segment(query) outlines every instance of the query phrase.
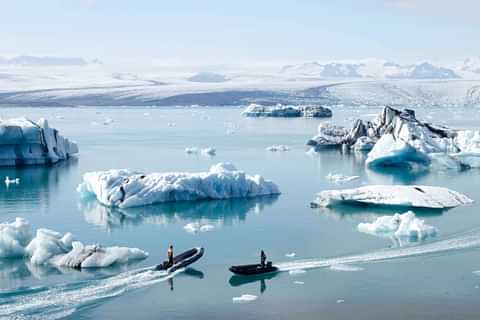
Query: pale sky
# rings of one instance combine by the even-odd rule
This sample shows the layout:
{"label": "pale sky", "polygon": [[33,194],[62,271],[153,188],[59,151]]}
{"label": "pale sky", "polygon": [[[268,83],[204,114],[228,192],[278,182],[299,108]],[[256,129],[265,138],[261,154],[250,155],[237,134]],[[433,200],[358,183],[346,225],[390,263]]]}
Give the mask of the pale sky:
{"label": "pale sky", "polygon": [[136,63],[147,64],[153,62],[161,64],[266,64],[280,62],[295,62],[368,58],[381,58],[402,62],[411,62],[421,60],[446,61],[463,57],[480,55],[480,41],[478,41],[480,0],[338,0],[334,1],[310,0],[244,0],[240,1],[194,0],[0,0],[0,56],[27,54],[41,56],[53,56],[82,57],[88,59],[98,58],[107,63]]}

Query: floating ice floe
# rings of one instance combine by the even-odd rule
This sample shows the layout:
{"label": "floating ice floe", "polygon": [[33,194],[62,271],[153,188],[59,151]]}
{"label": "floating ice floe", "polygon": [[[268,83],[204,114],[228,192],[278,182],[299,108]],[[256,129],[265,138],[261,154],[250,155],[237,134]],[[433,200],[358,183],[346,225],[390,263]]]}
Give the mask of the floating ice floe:
{"label": "floating ice floe", "polygon": [[0,224],[0,258],[25,257],[30,257],[31,264],[51,264],[57,266],[80,268],[99,267],[106,267],[116,264],[125,263],[134,260],[143,259],[147,257],[148,253],[136,248],[118,247],[102,247],[99,245],[85,245],[78,241],[74,241],[72,234],[69,233],[63,234],[47,229],[38,229],[34,238],[32,238],[32,234],[28,222],[18,217],[14,223],[4,223]]}
{"label": "floating ice floe", "polygon": [[255,104],[251,104],[241,113],[248,117],[331,117],[332,113],[331,109],[326,107],[320,106],[286,106],[282,105],[272,106],[266,106]]}
{"label": "floating ice floe", "polygon": [[198,222],[193,222],[195,223],[189,223],[184,226],[185,231],[189,232],[190,233],[207,232],[212,230],[216,227],[210,224],[202,224]]}
{"label": "floating ice floe", "polygon": [[304,285],[304,282],[302,281],[294,281],[294,284],[300,285]]}
{"label": "floating ice floe", "polygon": [[327,180],[338,184],[351,181],[356,180],[360,178],[359,176],[348,176],[341,174],[334,174],[330,173],[324,178]]}
{"label": "floating ice floe", "polygon": [[233,303],[245,303],[254,301],[258,298],[257,297],[256,295],[246,294],[242,294],[241,296],[237,297],[233,297],[232,299]]}
{"label": "floating ice floe", "polygon": [[460,193],[443,187],[425,186],[387,185],[373,185],[371,186],[366,186],[353,189],[333,190],[328,190],[318,193],[316,199],[312,202],[312,206],[330,207],[339,204],[362,205],[371,205],[401,207],[412,207],[438,209],[446,209],[473,202],[470,198]]}
{"label": "floating ice floe", "polygon": [[49,127],[48,121],[42,118],[37,122],[32,121],[25,118],[16,118],[7,120],[0,120],[0,166],[34,165],[55,163],[61,160],[67,159],[72,155],[78,153],[78,148],[76,144],[70,141],[59,134],[58,130]]}
{"label": "floating ice floe", "polygon": [[123,208],[167,202],[212,199],[246,198],[280,193],[278,186],[274,183],[258,175],[251,176],[242,171],[236,169],[234,165],[227,163],[219,163],[212,166],[208,172],[193,173],[179,172],[146,174],[126,169],[84,173],[83,182],[77,188],[78,192],[84,197],[94,196],[101,203],[107,206]]}
{"label": "floating ice floe", "polygon": [[285,254],[286,257],[290,258],[294,258],[296,255],[296,253],[292,252],[290,253]]}
{"label": "floating ice floe", "polygon": [[424,220],[418,219],[412,211],[401,214],[396,214],[392,216],[381,216],[371,223],[360,223],[357,229],[361,232],[378,236],[388,237],[405,238],[415,241],[424,239],[428,237],[432,237],[437,235],[438,229],[432,226],[425,224]]}
{"label": "floating ice floe", "polygon": [[189,148],[185,148],[185,153],[188,154],[200,154],[208,156],[212,156],[216,155],[216,149],[211,147],[206,147],[208,148],[201,149],[194,147],[187,147]]}
{"label": "floating ice floe", "polygon": [[366,163],[369,167],[392,166],[406,166],[413,163],[424,165],[446,166],[446,168],[462,168],[480,167],[480,131],[466,130],[456,130],[444,126],[431,124],[417,119],[413,110],[407,109],[402,111],[386,106],[374,121],[356,120],[351,130],[327,124],[321,124],[318,129],[318,134],[306,142],[317,151],[329,147],[342,147],[357,150],[370,151]]}
{"label": "floating ice floe", "polygon": [[267,146],[266,150],[272,152],[283,152],[288,151],[291,149],[287,146],[283,145],[273,145],[268,147]]}

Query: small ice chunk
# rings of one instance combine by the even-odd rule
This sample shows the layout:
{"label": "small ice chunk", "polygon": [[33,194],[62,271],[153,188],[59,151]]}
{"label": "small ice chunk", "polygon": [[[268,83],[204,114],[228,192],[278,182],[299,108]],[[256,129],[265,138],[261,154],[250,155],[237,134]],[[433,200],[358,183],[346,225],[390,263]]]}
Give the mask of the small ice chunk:
{"label": "small ice chunk", "polygon": [[188,224],[184,226],[185,231],[190,232],[188,233],[207,232],[213,230],[215,227],[213,225],[207,224],[201,224],[197,222],[193,222],[195,223],[188,223]]}
{"label": "small ice chunk", "polygon": [[327,180],[333,182],[337,184],[343,183],[359,179],[361,177],[357,176],[348,176],[341,174],[334,174],[330,173],[324,178]]}
{"label": "small ice chunk", "polygon": [[335,271],[339,271],[352,272],[365,270],[363,268],[355,266],[343,264],[335,264],[331,266],[330,265],[330,269]]}
{"label": "small ice chunk", "polygon": [[254,301],[258,298],[257,297],[256,295],[246,294],[242,294],[241,296],[237,297],[233,297],[232,299],[233,303],[246,303]]}
{"label": "small ice chunk", "polygon": [[4,181],[7,186],[11,184],[19,184],[20,182],[20,178],[13,178],[13,179],[8,176],[7,175]]}
{"label": "small ice chunk", "polygon": [[201,150],[201,154],[209,156],[213,156],[216,155],[216,149],[211,147],[207,147],[209,148],[205,148]]}
{"label": "small ice chunk", "polygon": [[267,146],[266,150],[272,152],[283,152],[288,151],[291,149],[287,146],[283,145],[273,145],[268,147]]}
{"label": "small ice chunk", "polygon": [[294,258],[296,255],[296,253],[294,252],[289,253],[285,254],[286,257],[290,258]]}
{"label": "small ice chunk", "polygon": [[103,122],[104,125],[109,125],[113,123],[114,121],[113,119],[109,118],[105,118]]}
{"label": "small ice chunk", "polygon": [[294,284],[301,285],[305,284],[304,283],[303,281],[294,281]]}
{"label": "small ice chunk", "polygon": [[338,304],[344,303],[346,301],[343,299],[339,299],[335,302]]}
{"label": "small ice chunk", "polygon": [[9,223],[0,223],[0,258],[6,258],[21,257],[26,254],[25,248],[31,240],[32,236],[29,224],[25,219],[20,218],[16,218],[15,222]]}
{"label": "small ice chunk", "polygon": [[396,214],[392,216],[384,216],[377,218],[373,223],[360,223],[357,229],[361,232],[379,236],[393,236],[399,238],[408,238],[414,240],[421,240],[428,237],[433,237],[438,233],[438,229],[432,226],[425,224],[424,220],[418,219],[412,211],[409,211],[403,214]]}
{"label": "small ice chunk", "polygon": [[185,148],[185,153],[188,154],[197,154],[199,153],[199,149],[195,147],[189,147]]}

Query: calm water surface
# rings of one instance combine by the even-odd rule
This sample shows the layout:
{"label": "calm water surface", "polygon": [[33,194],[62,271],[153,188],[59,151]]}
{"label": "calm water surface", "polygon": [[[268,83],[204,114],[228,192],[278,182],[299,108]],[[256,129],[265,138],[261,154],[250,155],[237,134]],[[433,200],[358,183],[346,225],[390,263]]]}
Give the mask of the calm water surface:
{"label": "calm water surface", "polygon": [[[475,319],[480,313],[480,276],[471,272],[480,269],[480,170],[417,172],[394,171],[374,172],[364,168],[365,155],[329,151],[313,155],[306,154],[305,141],[315,133],[320,119],[251,119],[240,116],[241,109],[203,108],[125,108],[49,109],[35,108],[10,109],[2,108],[0,114],[4,118],[24,115],[34,119],[43,116],[64,135],[78,142],[80,149],[79,158],[50,167],[0,168],[0,180],[7,176],[21,178],[20,185],[0,186],[0,215],[3,222],[12,221],[17,217],[26,218],[34,228],[48,228],[63,232],[71,231],[81,242],[137,247],[150,252],[149,258],[138,263],[98,270],[81,271],[29,265],[25,260],[0,260],[0,310],[16,310],[16,316],[29,318],[112,319],[279,319],[369,319],[376,318],[403,319],[409,317],[420,319]],[[84,172],[126,167],[144,171],[204,171],[217,162],[230,162],[250,174],[259,174],[278,183],[282,192],[281,196],[241,200],[175,203],[112,212],[94,202],[82,202],[75,190]],[[326,189],[361,186],[368,184],[419,184],[443,186],[462,192],[475,200],[475,204],[441,212],[418,212],[426,222],[439,228],[440,234],[435,238],[400,250],[414,250],[420,246],[433,249],[424,254],[374,262],[365,262],[374,251],[387,250],[395,255],[400,251],[395,241],[359,233],[356,229],[357,224],[391,212],[364,208],[312,209],[308,206],[317,191]],[[300,275],[283,272],[272,278],[260,279],[246,283],[232,278],[227,266],[258,261],[259,249],[264,249],[273,262],[295,262],[309,258],[318,262],[330,258],[367,254],[355,260],[360,271],[336,271],[327,267],[310,269]],[[195,246],[205,246],[205,256],[190,269],[169,279],[141,270],[163,261],[168,243],[173,243],[178,251]],[[478,128],[480,113],[478,109],[417,109],[419,118],[459,128]],[[355,118],[371,119],[381,108],[338,107],[329,121],[349,126]],[[359,175],[360,179],[336,186],[324,178],[329,173]],[[189,222],[209,223],[216,227],[210,232],[190,234],[182,228]],[[185,147],[210,147],[218,149],[215,157],[184,154]],[[243,294],[257,295],[258,299],[250,303],[234,304],[232,298]],[[284,143],[292,148],[287,152],[267,152],[265,147]],[[292,252],[297,253],[294,258],[285,257]],[[105,119],[113,119],[112,123],[104,125]]]}

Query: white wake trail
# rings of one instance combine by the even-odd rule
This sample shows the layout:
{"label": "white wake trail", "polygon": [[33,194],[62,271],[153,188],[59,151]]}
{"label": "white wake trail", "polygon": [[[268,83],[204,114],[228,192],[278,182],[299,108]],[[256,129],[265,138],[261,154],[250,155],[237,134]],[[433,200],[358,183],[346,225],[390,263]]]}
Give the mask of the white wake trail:
{"label": "white wake trail", "polygon": [[127,291],[148,286],[168,280],[184,270],[180,269],[170,274],[162,271],[154,271],[151,267],[122,273],[112,277],[56,286],[33,294],[8,297],[4,299],[0,297],[0,318],[19,319],[58,319],[72,313],[80,307],[87,306],[105,299],[120,295]]}
{"label": "white wake trail", "polygon": [[279,263],[275,265],[281,270],[279,271],[287,271],[303,269],[323,268],[341,264],[356,264],[369,263],[416,256],[439,253],[456,250],[466,249],[476,247],[480,247],[480,236],[479,232],[430,243],[418,246],[383,250],[369,253],[319,260],[305,260]]}

